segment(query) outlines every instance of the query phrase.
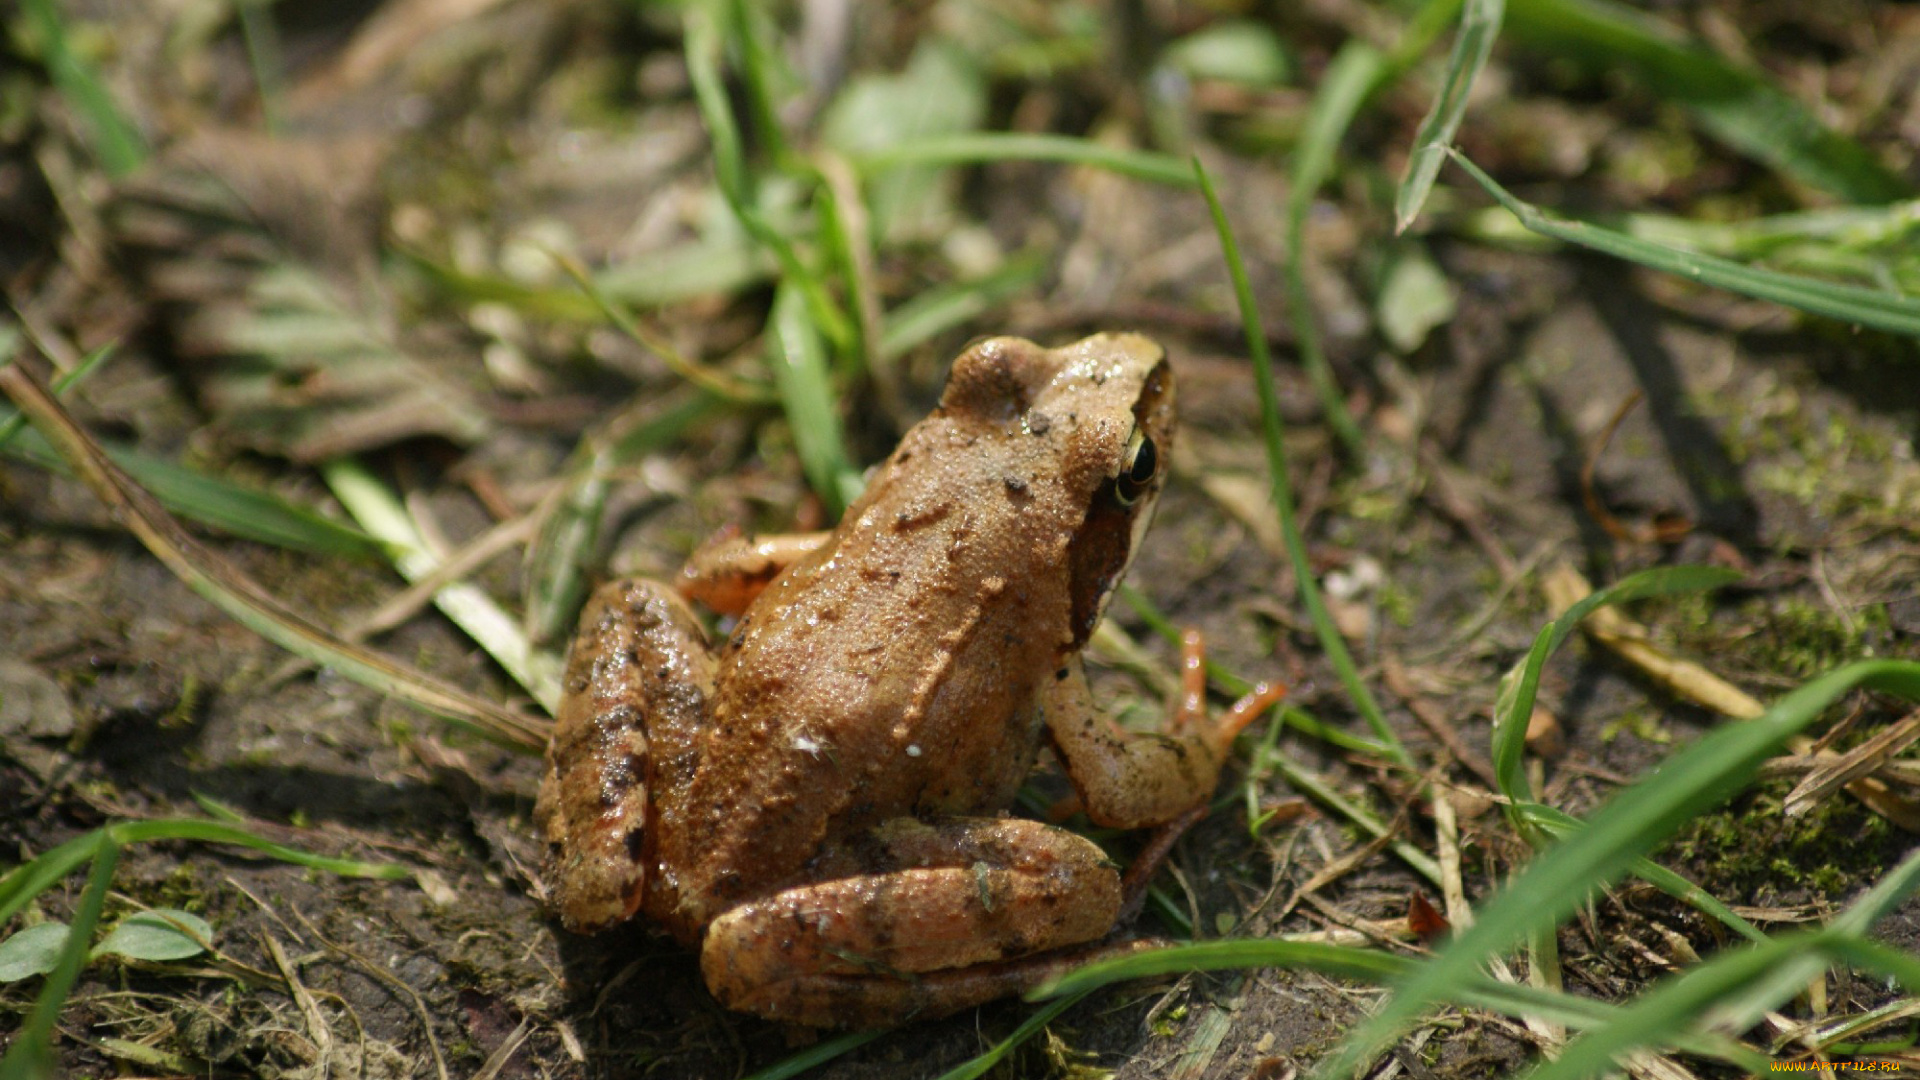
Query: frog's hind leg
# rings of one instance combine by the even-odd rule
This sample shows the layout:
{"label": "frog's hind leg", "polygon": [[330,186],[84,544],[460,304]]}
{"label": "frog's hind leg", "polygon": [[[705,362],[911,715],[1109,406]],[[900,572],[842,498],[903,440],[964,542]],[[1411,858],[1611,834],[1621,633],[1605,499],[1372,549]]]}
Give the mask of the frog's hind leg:
{"label": "frog's hind leg", "polygon": [[698,620],[670,587],[642,578],[613,581],[597,590],[585,605],[570,653],[535,815],[550,847],[541,874],[549,905],[571,931],[595,932],[631,917],[642,902],[654,839],[648,820],[649,802],[663,794],[656,788],[692,771],[689,761],[712,694],[715,667]]}
{"label": "frog's hind leg", "polygon": [[1112,928],[1121,900],[1119,876],[1096,844],[1064,830],[1021,819],[955,819],[932,823],[900,818],[825,852],[810,869],[819,879],[731,909],[712,922],[701,953],[707,986],[729,1008],[811,1026],[866,1027],[898,1023],[914,1016],[935,1016],[1018,992],[1063,969],[1056,951],[1098,940]]}

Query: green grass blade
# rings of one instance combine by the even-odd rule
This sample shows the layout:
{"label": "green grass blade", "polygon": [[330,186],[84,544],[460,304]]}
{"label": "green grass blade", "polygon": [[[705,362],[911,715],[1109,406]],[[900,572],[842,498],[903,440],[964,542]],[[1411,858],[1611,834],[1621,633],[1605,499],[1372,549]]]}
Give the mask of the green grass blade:
{"label": "green grass blade", "polygon": [[[723,242],[697,241],[649,253],[627,262],[614,264],[593,274],[594,284],[601,293],[617,303],[643,308],[663,306],[701,297],[734,295],[771,278],[778,264],[771,256],[741,245],[737,237]],[[419,251],[402,246],[391,249],[436,287],[467,302],[494,301],[541,318],[594,323],[603,317],[600,305],[579,290],[530,285],[495,274],[468,273]]]}
{"label": "green grass blade", "polygon": [[1374,949],[1320,943],[1262,939],[1236,939],[1194,943],[1127,954],[1091,963],[1033,989],[1027,996],[1030,1000],[1086,992],[1115,982],[1198,971],[1235,970],[1253,967],[1279,967],[1314,971],[1320,974],[1380,985],[1404,976],[1412,967],[1412,960]]}
{"label": "green grass blade", "polygon": [[[1715,1016],[1738,1031],[1759,1023],[1767,1013],[1803,992],[1809,981],[1819,976],[1828,963],[1819,956],[1800,956],[1781,964],[1716,1005]],[[1828,924],[1824,934],[1835,940],[1857,940],[1866,936],[1877,922],[1888,915],[1914,892],[1920,881],[1920,852],[1909,856]]]}
{"label": "green grass blade", "polygon": [[1717,728],[1674,755],[1655,773],[1620,792],[1591,817],[1586,829],[1541,854],[1525,871],[1484,905],[1475,924],[1416,970],[1378,1012],[1315,1070],[1319,1077],[1345,1076],[1425,1009],[1443,999],[1447,988],[1474,972],[1487,958],[1571,913],[1593,890],[1610,881],[1687,822],[1729,798],[1753,777],[1762,762],[1842,695],[1858,686],[1920,699],[1920,662],[1869,661],[1852,664],[1809,682],[1781,698],[1758,718]]}
{"label": "green grass blade", "polygon": [[818,170],[821,181],[815,195],[816,221],[827,275],[841,282],[855,337],[838,358],[837,374],[848,380],[859,379],[864,369],[877,364],[881,314],[879,298],[875,291],[871,224],[858,180],[842,160],[832,159]]}
{"label": "green grass blade", "polygon": [[766,145],[769,156],[779,162],[789,155],[773,89],[776,78],[776,55],[767,24],[769,14],[763,10],[764,5],[749,4],[742,0],[728,0],[723,15],[727,39],[735,48],[755,132]]}
{"label": "green grass blade", "polygon": [[[111,357],[118,342],[110,342],[95,349],[70,371],[63,372],[52,382],[52,391],[58,397],[93,373]],[[0,405],[0,450],[4,450],[14,437],[27,427],[26,417],[15,410]],[[8,324],[0,323],[0,365],[4,365],[12,360],[17,349],[19,338],[18,331]]]}
{"label": "green grass blade", "polygon": [[126,845],[161,840],[187,840],[244,846],[289,863],[343,876],[401,880],[413,874],[407,867],[322,856],[287,847],[228,823],[195,819],[157,819],[114,824],[73,839],[0,876],[0,927],[28,903],[91,859],[93,865],[88,884],[77,906],[59,966],[49,976],[32,1013],[0,1063],[0,1080],[40,1080],[51,1075],[51,1034],[54,1023],[89,955],[93,930],[97,926],[120,850]]}
{"label": "green grass blade", "polygon": [[114,102],[95,69],[73,52],[55,0],[23,0],[22,9],[39,40],[40,56],[54,85],[92,132],[92,149],[103,170],[114,178],[124,177],[142,165],[150,154],[144,138]]}
{"label": "green grass blade", "polygon": [[[1030,1000],[1056,994],[1085,993],[1112,983],[1165,975],[1265,967],[1308,970],[1331,977],[1383,986],[1404,977],[1419,965],[1415,959],[1369,948],[1267,939],[1240,939],[1187,944],[1107,959],[1082,967],[1029,993]],[[1533,1017],[1579,1029],[1591,1029],[1617,1022],[1625,1011],[1619,1006],[1570,994],[1503,982],[1475,972],[1451,987],[1448,1001],[1516,1017]],[[1683,1047],[1691,1052],[1764,1069],[1765,1058],[1722,1036],[1685,1036]]]}
{"label": "green grass blade", "polygon": [[[559,707],[562,659],[556,654],[534,648],[521,625],[480,587],[460,581],[436,591],[433,604],[488,654],[550,715]],[[320,471],[335,496],[365,529],[385,542],[393,553],[391,564],[407,581],[416,581],[435,573],[443,559],[430,549],[403,502],[354,460],[340,459],[323,464]]]}
{"label": "green grass blade", "polygon": [[1375,740],[1332,726],[1306,710],[1293,706],[1283,706],[1277,711],[1284,725],[1311,738],[1318,739],[1337,749],[1366,755],[1384,760],[1391,758],[1391,749]]}
{"label": "green grass blade", "polygon": [[284,131],[285,71],[284,55],[278,30],[269,10],[272,0],[239,0],[235,7],[260,102],[262,125],[268,133],[278,135]]}
{"label": "green grass blade", "polygon": [[1894,333],[1920,336],[1920,299],[1747,266],[1721,258],[1667,247],[1583,222],[1556,219],[1515,197],[1457,150],[1453,158],[1530,231],[1704,283],[1836,319]]}
{"label": "green grass blade", "polygon": [[123,822],[87,833],[49,850],[0,877],[0,925],[19,913],[25,905],[94,857],[104,844],[120,845],[167,840],[182,840],[236,845],[253,849],[276,859],[339,876],[400,880],[412,874],[406,867],[321,856],[270,841],[242,827],[226,822],[189,818]]}
{"label": "green grass blade", "polygon": [[[1509,984],[1481,976],[1457,989],[1456,1003],[1520,1018],[1535,1018],[1583,1031],[1621,1022],[1622,1006],[1521,984]],[[1680,1031],[1672,1038],[1673,1047],[1698,1056],[1720,1059],[1754,1073],[1765,1073],[1772,1058],[1723,1034]]]}
{"label": "green grass blade", "polygon": [[755,178],[746,161],[742,138],[721,77],[723,43],[711,8],[698,4],[688,10],[685,22],[684,53],[697,104],[712,143],[716,185],[743,228],[760,245],[773,254],[780,268],[782,282],[801,289],[818,331],[842,351],[849,351],[857,336],[851,321],[834,301],[817,275],[805,265],[792,242],[769,221],[759,208]]}
{"label": "green grass blade", "polygon": [[688,9],[684,30],[684,46],[689,79],[711,143],[711,157],[718,187],[729,201],[751,195],[752,175],[746,164],[744,146],[721,75],[723,40],[720,28],[714,25],[716,13],[710,4],[695,4]]}
{"label": "green grass blade", "polygon": [[1290,314],[1303,367],[1330,425],[1349,457],[1358,461],[1364,451],[1364,437],[1350,415],[1326,357],[1314,318],[1305,272],[1305,229],[1315,195],[1331,176],[1339,146],[1360,107],[1393,72],[1381,52],[1356,38],[1345,43],[1330,63],[1311,104],[1304,129],[1292,163],[1286,219],[1286,257],[1283,268]]}
{"label": "green grass blade", "polygon": [[1342,686],[1394,763],[1413,768],[1410,758],[1362,680],[1344,642],[1326,610],[1296,522],[1284,444],[1284,433],[1265,335],[1249,281],[1227,218],[1205,171],[1196,158],[1192,167],[1210,209],[1237,297],[1258,392],[1273,501],[1301,598],[1323,649],[1341,679]]}
{"label": "green grass blade", "polygon": [[1562,63],[1576,64],[1605,77],[1627,74],[1646,87],[1657,100],[1686,108],[1703,130],[1719,141],[1793,179],[1829,193],[1848,203],[1885,203],[1911,195],[1911,187],[1860,144],[1825,127],[1813,112],[1758,73],[1688,42],[1663,22],[1606,0],[1509,0],[1508,37]]}
{"label": "green grass blade", "polygon": [[825,1039],[766,1068],[752,1074],[744,1080],[789,1080],[841,1056],[887,1033],[886,1028],[872,1031],[847,1032]]}
{"label": "green grass blade", "polygon": [[811,317],[811,310],[798,287],[785,282],[776,290],[768,339],[768,362],[804,470],[812,487],[836,518],[861,488],[860,475],[847,456],[823,343]]}
{"label": "green grass blade", "polygon": [[883,359],[895,359],[913,347],[975,319],[1044,278],[1052,262],[1046,253],[1034,249],[1015,256],[981,278],[948,283],[921,291],[885,315],[878,352]]}
{"label": "green grass blade", "polygon": [[538,753],[545,744],[548,726],[449,683],[425,675],[338,637],[303,613],[296,611],[242,572],[233,563],[195,538],[148,492],[116,466],[48,391],[17,364],[0,365],[0,390],[13,399],[122,524],[187,587],[254,632],[312,662],[331,666],[355,681],[462,724],[505,745]]}
{"label": "green grass blade", "polygon": [[[1270,755],[1264,763],[1290,785],[1312,800],[1330,809],[1375,839],[1382,839],[1392,836],[1392,827],[1358,804],[1348,799],[1284,755]],[[1389,848],[1412,868],[1436,886],[1442,884],[1443,876],[1437,862],[1429,855],[1408,840],[1395,838],[1388,841]]]}
{"label": "green grass blade", "polygon": [[1905,950],[1885,945],[1865,938],[1829,934],[1822,935],[1823,943],[1836,960],[1898,982],[1909,994],[1920,993],[1920,957]]}
{"label": "green grass blade", "polygon": [[53,1075],[51,1037],[58,1015],[87,959],[92,935],[102,912],[119,854],[118,846],[109,842],[96,845],[88,884],[75,908],[69,934],[57,968],[48,975],[32,1011],[14,1038],[4,1058],[0,1058],[0,1080],[32,1080]]}
{"label": "green grass blade", "polygon": [[1181,159],[1167,154],[1110,147],[1086,139],[1050,134],[1001,132],[976,132],[926,137],[903,141],[879,150],[858,153],[849,158],[857,168],[870,173],[908,165],[952,165],[1015,161],[1038,161],[1098,168],[1128,177],[1183,188],[1194,186],[1193,172]]}
{"label": "green grass blade", "polygon": [[[1622,1010],[1618,1019],[1570,1044],[1561,1058],[1531,1074],[1535,1080],[1578,1080],[1610,1071],[1633,1049],[1678,1044],[1688,1030],[1709,1024],[1742,1029],[1802,991],[1808,981],[1839,961],[1900,982],[1909,993],[1920,991],[1920,957],[1873,942],[1856,930],[1844,930],[1836,924],[1823,930],[1775,939],[1759,946],[1725,951],[1662,982]],[[1920,878],[1920,856],[1910,856],[1890,878],[1898,887],[1875,889],[1896,904],[1912,894]]]}
{"label": "green grass blade", "polygon": [[1416,134],[1406,175],[1395,196],[1395,230],[1403,233],[1416,218],[1427,197],[1465,113],[1471,86],[1485,65],[1500,28],[1504,11],[1504,0],[1467,0],[1463,9],[1461,24],[1445,73],[1440,92]]}
{"label": "green grass blade", "polygon": [[1754,946],[1724,951],[1655,986],[1624,1007],[1612,1023],[1584,1034],[1567,1045],[1558,1059],[1545,1064],[1528,1075],[1530,1080],[1575,1080],[1607,1073],[1617,1068],[1621,1058],[1632,1050],[1671,1044],[1693,1027],[1716,1002],[1798,955],[1820,955],[1820,942],[1815,935],[1799,935]]}
{"label": "green grass blade", "polygon": [[691,425],[713,413],[721,403],[709,395],[685,391],[678,402],[646,402],[645,410],[629,407],[587,432],[563,467],[561,485],[550,497],[552,509],[546,512],[527,560],[524,622],[535,643],[563,642],[585,598],[588,569],[596,553],[610,476],[673,442]]}
{"label": "green grass blade", "polygon": [[[367,561],[381,561],[387,557],[387,546],[353,526],[338,522],[287,502],[267,492],[250,489],[126,447],[101,444],[108,458],[154,495],[170,511],[233,536],[296,551]],[[27,429],[2,452],[9,457],[72,476],[71,470],[39,432]]]}
{"label": "green grass blade", "polygon": [[104,834],[97,830],[62,844],[9,871],[0,878],[0,926],[19,913],[28,903],[94,857],[100,848]]}
{"label": "green grass blade", "polygon": [[[1653,885],[1674,898],[1712,917],[1749,940],[1759,942],[1769,940],[1769,936],[1729,908],[1717,898],[1683,876],[1648,859],[1642,858],[1635,861],[1629,871],[1631,875]],[[1511,811],[1522,823],[1521,834],[1531,837],[1544,836],[1562,840],[1584,828],[1583,822],[1553,807],[1531,802],[1516,802]]]}
{"label": "green grass blade", "polygon": [[635,306],[661,306],[703,296],[734,295],[771,278],[778,263],[764,254],[739,245],[737,238],[724,243],[696,242],[649,254],[626,263],[612,264],[595,275],[597,286],[612,299]]}
{"label": "green grass blade", "polygon": [[1622,218],[1622,231],[1651,242],[1738,259],[1764,257],[1785,249],[1818,247],[1853,252],[1882,248],[1894,249],[1889,253],[1912,258],[1911,240],[1920,227],[1920,200],[1911,199],[1887,205],[1833,207],[1732,221],[1699,220],[1655,213],[1633,213]]}
{"label": "green grass blade", "polygon": [[1539,632],[1527,657],[1503,679],[1493,712],[1492,758],[1501,794],[1517,803],[1530,801],[1534,798],[1523,767],[1524,736],[1533,709],[1543,665],[1588,614],[1601,606],[1656,596],[1691,593],[1722,587],[1740,579],[1739,572],[1713,567],[1660,567],[1638,572],[1607,588],[1589,594]]}
{"label": "green grass blade", "polygon": [[[107,456],[161,500],[168,510],[240,537],[294,550],[372,561],[383,557],[384,548],[364,533],[289,503],[269,493],[243,487],[130,449],[105,445]],[[0,405],[0,454],[69,475],[70,469],[39,432],[26,427],[25,415]],[[59,394],[78,384],[111,357],[113,344],[96,349],[53,383],[53,392]],[[0,367],[9,362],[17,342],[17,332],[0,324]]]}
{"label": "green grass blade", "polygon": [[1037,1034],[1057,1016],[1078,1002],[1085,994],[1070,994],[1060,997],[1034,1012],[1011,1034],[980,1055],[943,1074],[938,1080],[975,1080],[989,1071],[1014,1050]]}
{"label": "green grass blade", "polygon": [[712,395],[735,404],[750,405],[770,403],[774,396],[770,387],[736,378],[731,373],[698,363],[683,355],[672,343],[642,327],[630,312],[606,293],[573,258],[556,255],[556,261],[593,301],[603,316],[632,341],[651,351],[676,375]]}
{"label": "green grass blade", "polygon": [[338,876],[384,880],[404,880],[412,876],[413,870],[398,864],[376,863],[318,855],[269,840],[245,828],[223,822],[190,818],[172,818],[118,823],[106,829],[111,840],[119,845],[160,841],[189,841],[224,844],[245,847],[277,860]]}

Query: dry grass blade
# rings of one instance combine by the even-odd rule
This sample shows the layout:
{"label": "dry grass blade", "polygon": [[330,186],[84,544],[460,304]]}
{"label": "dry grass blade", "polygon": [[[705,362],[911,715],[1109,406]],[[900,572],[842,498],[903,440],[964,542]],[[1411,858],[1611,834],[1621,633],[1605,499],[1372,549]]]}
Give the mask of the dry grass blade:
{"label": "dry grass blade", "polygon": [[333,1042],[331,1030],[312,993],[301,981],[295,968],[276,939],[270,934],[261,934],[261,941],[284,979],[288,992],[293,998],[307,1026],[307,1033],[317,1050],[316,1059],[323,1064],[330,1061],[333,1055]]}
{"label": "dry grass blade", "polygon": [[[1707,709],[1735,719],[1752,719],[1766,710],[1763,703],[1693,661],[1672,655],[1652,642],[1643,628],[1613,607],[1601,607],[1588,614],[1580,626],[1589,639],[1601,645],[1676,696]],[[1542,587],[1550,608],[1558,616],[1592,592],[1592,586],[1570,564],[1560,563],[1543,574]]]}
{"label": "dry grass blade", "polygon": [[490,1055],[479,1071],[474,1074],[473,1080],[495,1080],[531,1034],[531,1026],[529,1020],[523,1017],[519,1023],[501,1042]]}
{"label": "dry grass blade", "polygon": [[546,725],[345,641],[282,603],[220,556],[192,537],[155,499],[118,468],[36,379],[15,363],[0,368],[0,390],[8,394],[111,510],[167,568],[197,593],[251,629],[288,650],[334,668],[363,685],[392,694],[424,710],[464,724],[508,746],[536,753],[545,743]]}
{"label": "dry grass blade", "polygon": [[1852,750],[1830,758],[1822,754],[1816,767],[1787,795],[1782,811],[1789,817],[1801,815],[1835,790],[1867,775],[1920,739],[1920,710],[1916,710]]}
{"label": "dry grass blade", "polygon": [[[1650,641],[1644,628],[1611,607],[1593,611],[1580,627],[1590,638],[1680,698],[1734,719],[1753,719],[1766,710],[1759,701],[1693,661],[1671,655]],[[1879,778],[1858,774],[1845,782],[1845,789],[1868,807],[1909,832],[1920,832],[1920,805],[1897,794]],[[1561,613],[1592,592],[1590,584],[1570,565],[1560,564],[1544,574],[1542,585],[1551,609]],[[1813,740],[1799,734],[1787,742],[1795,753],[1810,753]]]}

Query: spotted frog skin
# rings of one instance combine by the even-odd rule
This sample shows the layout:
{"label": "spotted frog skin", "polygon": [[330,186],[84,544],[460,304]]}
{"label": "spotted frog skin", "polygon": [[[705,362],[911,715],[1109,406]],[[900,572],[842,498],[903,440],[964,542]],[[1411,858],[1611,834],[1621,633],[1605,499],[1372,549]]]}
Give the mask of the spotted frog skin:
{"label": "spotted frog skin", "polygon": [[[536,813],[550,850],[542,876],[550,905],[569,929],[591,933],[641,914],[699,953],[705,984],[726,1007],[811,1027],[877,1027],[952,1011],[1017,991],[1102,947],[1122,908],[1122,879],[1098,846],[1072,832],[1005,814],[1044,741],[1060,759],[1092,821],[1124,829],[1159,825],[1186,816],[1210,796],[1232,739],[1269,697],[1209,721],[1196,674],[1165,732],[1123,732],[1092,705],[1079,658],[1153,513],[1174,431],[1174,383],[1162,348],[1138,334],[1101,334],[1053,351],[1014,337],[980,341],[957,358],[938,409],[908,432],[831,534],[728,541],[697,555],[677,588],[639,578],[608,583],[588,603],[574,641]],[[740,616],[732,636],[715,652],[679,592]]]}

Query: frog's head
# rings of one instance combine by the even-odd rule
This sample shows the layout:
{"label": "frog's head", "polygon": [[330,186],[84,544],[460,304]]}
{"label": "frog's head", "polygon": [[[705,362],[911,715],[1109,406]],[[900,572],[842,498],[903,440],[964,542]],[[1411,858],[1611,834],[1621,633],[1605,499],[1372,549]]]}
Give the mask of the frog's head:
{"label": "frog's head", "polygon": [[1082,645],[1094,629],[1149,524],[1168,470],[1174,423],[1174,383],[1164,350],[1153,340],[1131,333],[1106,333],[1051,351],[1019,338],[994,338],[977,343],[956,359],[942,403],[943,413],[969,415],[1017,433],[1024,473],[1042,478],[1057,495],[1071,603],[1074,647]]}

